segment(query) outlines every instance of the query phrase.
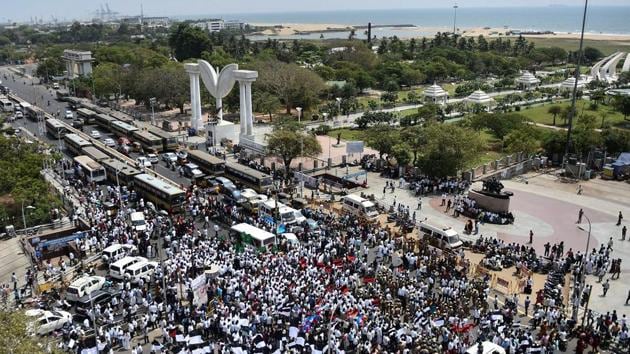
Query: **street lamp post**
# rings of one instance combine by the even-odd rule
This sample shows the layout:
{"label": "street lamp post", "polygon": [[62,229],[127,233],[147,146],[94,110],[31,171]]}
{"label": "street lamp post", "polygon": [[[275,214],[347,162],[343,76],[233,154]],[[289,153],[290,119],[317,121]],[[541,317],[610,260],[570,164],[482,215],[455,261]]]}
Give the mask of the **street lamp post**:
{"label": "street lamp post", "polygon": [[156,102],[156,98],[155,97],[151,97],[153,98],[150,98],[150,103],[152,111],[151,120],[151,124],[153,125],[157,124],[155,123],[154,106]]}
{"label": "street lamp post", "polygon": [[[586,287],[586,274],[585,270],[586,260],[589,250],[591,235],[591,222],[589,218],[583,213],[583,217],[587,220],[588,224],[588,234],[585,252],[582,259],[581,272],[581,281],[580,296],[583,294]],[[588,301],[586,302],[582,319],[582,327],[585,321],[588,309],[588,305],[590,300],[590,292],[589,294]]]}
{"label": "street lamp post", "polygon": [[337,97],[336,99],[337,107],[337,120],[341,114],[341,107],[340,109],[342,98]]}
{"label": "street lamp post", "polygon": [[453,34],[456,34],[456,28],[457,12],[458,6],[456,3],[453,7],[454,11],[454,19],[453,30]]}
{"label": "street lamp post", "polygon": [[[23,226],[25,230],[27,227],[25,215],[25,213],[24,208],[25,210],[24,204],[24,200],[23,199],[21,206],[22,215],[23,221]],[[31,205],[29,205],[25,207],[27,208],[26,209],[31,210],[35,209],[35,207]]]}
{"label": "street lamp post", "polygon": [[[302,165],[302,170],[304,167],[303,144],[303,133],[301,133],[300,138],[300,154]],[[303,108],[301,107],[296,107],[296,109],[298,113],[298,123],[301,123],[301,116]],[[300,197],[303,198],[303,189],[304,181],[302,180],[298,183],[300,183]]]}

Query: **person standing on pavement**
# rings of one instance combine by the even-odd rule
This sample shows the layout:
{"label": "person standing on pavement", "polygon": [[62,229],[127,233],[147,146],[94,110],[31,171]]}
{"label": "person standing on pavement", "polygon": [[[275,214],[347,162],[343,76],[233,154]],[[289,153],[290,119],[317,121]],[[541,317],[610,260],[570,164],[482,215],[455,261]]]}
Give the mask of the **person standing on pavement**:
{"label": "person standing on pavement", "polygon": [[625,224],[622,229],[622,241],[624,241],[626,237],[627,231],[627,227]]}
{"label": "person standing on pavement", "polygon": [[529,316],[528,315],[528,311],[531,301],[529,297],[530,296],[526,296],[526,298],[524,302],[525,317]]}
{"label": "person standing on pavement", "polygon": [[534,236],[533,230],[530,230],[529,235],[529,244],[533,244],[533,234]]}
{"label": "person standing on pavement", "polygon": [[582,218],[584,213],[582,208],[581,208],[578,213],[578,219],[576,223],[579,224],[582,222]]}
{"label": "person standing on pavement", "polygon": [[628,290],[627,299],[626,297],[625,305],[628,305],[628,303],[630,300],[630,290]]}
{"label": "person standing on pavement", "polygon": [[615,225],[617,226],[621,225],[622,219],[623,221],[623,216],[621,211],[619,211],[617,224]]}
{"label": "person standing on pavement", "polygon": [[603,294],[602,297],[605,297],[610,286],[609,281],[610,280],[606,280],[602,285],[603,290]]}

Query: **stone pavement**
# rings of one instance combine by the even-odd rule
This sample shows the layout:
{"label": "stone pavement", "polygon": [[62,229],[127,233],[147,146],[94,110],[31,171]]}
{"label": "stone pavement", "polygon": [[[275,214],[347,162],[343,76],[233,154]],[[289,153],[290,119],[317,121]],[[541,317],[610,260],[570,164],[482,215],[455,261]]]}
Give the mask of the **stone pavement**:
{"label": "stone pavement", "polygon": [[[514,192],[511,202],[511,208],[516,219],[514,225],[496,225],[484,224],[480,226],[480,234],[490,237],[496,237],[507,242],[527,243],[530,228],[534,233],[534,246],[539,254],[544,251],[543,245],[548,242],[552,244],[565,241],[565,250],[572,249],[584,253],[588,236],[588,225],[585,217],[582,224],[576,224],[578,211],[581,207],[591,222],[591,237],[589,248],[599,248],[601,244],[607,244],[610,237],[613,237],[613,258],[622,258],[620,280],[611,280],[611,286],[606,297],[601,297],[602,288],[595,277],[587,276],[587,283],[594,284],[590,307],[595,311],[604,313],[615,309],[621,314],[628,311],[624,304],[630,288],[630,240],[621,241],[621,226],[615,226],[618,212],[622,211],[626,218],[625,225],[630,226],[630,184],[611,181],[596,180],[581,182],[585,192],[582,196],[576,194],[577,184],[562,184],[552,176],[532,174],[524,175],[529,179],[527,184],[511,180],[502,181],[506,190]],[[396,188],[394,193],[387,191],[384,198],[382,191],[386,181],[393,181],[398,188],[398,181],[381,177],[376,173],[369,173],[367,194],[374,194],[378,203],[388,207],[395,201],[410,206],[410,211],[416,211],[416,220],[423,220],[441,226],[450,226],[459,232],[462,239],[473,241],[479,236],[462,234],[467,217],[454,218],[451,213],[445,214],[445,208],[439,206],[441,197],[437,195],[422,198],[422,210],[416,210],[418,200],[409,190]]]}

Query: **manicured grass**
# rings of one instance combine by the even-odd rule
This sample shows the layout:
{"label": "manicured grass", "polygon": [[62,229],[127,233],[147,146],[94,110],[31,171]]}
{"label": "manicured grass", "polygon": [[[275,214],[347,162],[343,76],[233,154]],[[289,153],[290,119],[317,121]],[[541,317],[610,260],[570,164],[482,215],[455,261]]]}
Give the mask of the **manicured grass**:
{"label": "manicured grass", "polygon": [[484,151],[479,154],[475,159],[470,161],[465,168],[467,169],[471,168],[475,168],[477,167],[496,160],[500,159],[507,154],[503,154],[495,151]]}
{"label": "manicured grass", "polygon": [[341,133],[341,139],[343,140],[350,141],[365,140],[365,131],[360,130],[356,129],[344,128],[339,128],[341,129],[336,129],[329,131],[327,135],[336,138],[339,133]]}
{"label": "manicured grass", "polygon": [[[578,116],[582,114],[590,114],[597,117],[598,124],[598,128],[600,127],[602,114],[606,114],[605,122],[610,124],[614,127],[624,129],[630,129],[630,121],[624,121],[623,115],[617,112],[610,106],[600,104],[597,110],[589,110],[590,102],[583,100],[578,100],[576,107],[576,111]],[[547,112],[552,105],[557,105],[564,109],[566,107],[571,106],[569,101],[564,102],[554,103],[546,103],[543,105],[531,107],[523,107],[519,113],[537,123],[552,125],[553,121],[553,116]],[[565,126],[564,122],[559,114],[556,119],[556,126]]]}
{"label": "manicured grass", "polygon": [[[630,41],[626,40],[598,40],[584,39],[584,47],[591,47],[599,49],[606,55],[619,51],[627,50],[630,46]],[[526,37],[527,40],[535,43],[536,47],[550,47],[555,46],[563,48],[566,50],[577,51],[579,47],[579,39],[555,38],[546,38]]]}

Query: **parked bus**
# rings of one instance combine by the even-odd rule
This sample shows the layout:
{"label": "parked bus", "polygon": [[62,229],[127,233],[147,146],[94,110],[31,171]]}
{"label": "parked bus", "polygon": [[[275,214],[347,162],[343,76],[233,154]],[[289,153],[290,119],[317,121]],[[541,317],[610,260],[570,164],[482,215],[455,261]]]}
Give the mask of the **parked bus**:
{"label": "parked bus", "polygon": [[85,108],[80,108],[76,110],[78,117],[82,118],[84,122],[84,124],[92,124],[94,121],[97,114],[97,113],[89,109]]}
{"label": "parked bus", "polygon": [[144,197],[145,201],[151,201],[155,206],[174,213],[181,212],[185,198],[185,192],[179,188],[172,185],[162,180],[147,174],[140,174],[135,176],[134,177],[134,185],[133,187],[136,192]]}
{"label": "parked bus", "polygon": [[163,146],[161,138],[147,131],[139,130],[133,131],[133,137],[136,142],[140,143],[145,153],[158,153],[163,151]]}
{"label": "parked bus", "polygon": [[133,124],[134,119],[130,116],[129,115],[122,112],[116,111],[112,111],[108,114],[111,116],[115,119],[128,124]]}
{"label": "parked bus", "polygon": [[175,135],[169,132],[167,132],[159,128],[155,127],[149,127],[148,130],[150,133],[161,138],[163,146],[163,151],[174,151],[179,148],[179,144]]}
{"label": "parked bus", "polygon": [[82,148],[82,154],[87,156],[94,160],[95,161],[100,163],[100,161],[110,158],[110,156],[109,156],[94,146],[87,146]]}
{"label": "parked bus", "polygon": [[12,101],[7,98],[0,98],[0,104],[2,111],[7,112],[13,112],[14,110],[14,106]]}
{"label": "parked bus", "polygon": [[44,119],[45,115],[45,112],[40,108],[36,106],[29,106],[25,108],[24,115],[29,119],[33,121],[37,121],[40,119]]}
{"label": "parked bus", "polygon": [[271,176],[246,166],[236,163],[225,163],[225,176],[253,189],[259,193],[265,193],[272,187],[273,181]]}
{"label": "parked bus", "polygon": [[106,173],[104,167],[89,157],[84,155],[81,155],[74,158],[75,163],[80,176],[90,182],[98,183],[106,180]]}
{"label": "parked bus", "polygon": [[105,169],[108,178],[112,183],[129,186],[133,185],[134,179],[135,176],[142,173],[141,171],[137,169],[133,166],[127,164],[117,159],[109,158],[110,159],[105,159],[100,162]]}
{"label": "parked bus", "polygon": [[191,162],[197,165],[206,175],[211,176],[216,176],[223,175],[225,168],[225,164],[226,164],[224,160],[200,150],[189,150],[187,159]]}
{"label": "parked bus", "polygon": [[101,127],[105,129],[110,129],[111,125],[115,120],[114,118],[108,115],[100,113],[101,114],[96,114],[94,118],[96,124]]}
{"label": "parked bus", "polygon": [[78,134],[71,133],[64,136],[64,140],[66,145],[66,149],[71,152],[75,155],[81,155],[83,147],[92,146],[92,143],[80,137]]}
{"label": "parked bus", "polygon": [[138,131],[138,128],[134,126],[127,123],[120,121],[116,120],[112,122],[110,127],[112,132],[113,133],[118,136],[125,137],[130,137],[132,136],[134,132]]}
{"label": "parked bus", "polygon": [[60,121],[56,119],[47,119],[45,123],[46,127],[46,132],[51,136],[56,139],[60,139],[64,137],[67,133],[66,125],[64,124]]}

